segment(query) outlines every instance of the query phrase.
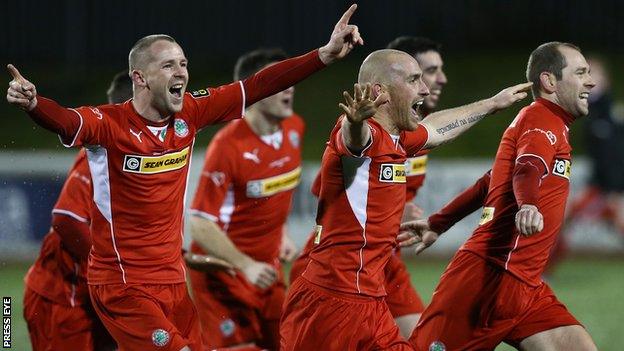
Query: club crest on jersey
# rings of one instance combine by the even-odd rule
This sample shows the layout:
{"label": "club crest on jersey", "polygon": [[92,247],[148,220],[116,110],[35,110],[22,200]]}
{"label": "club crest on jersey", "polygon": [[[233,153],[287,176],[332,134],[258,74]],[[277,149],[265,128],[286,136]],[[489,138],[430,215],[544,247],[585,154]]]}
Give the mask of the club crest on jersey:
{"label": "club crest on jersey", "polygon": [[489,222],[494,218],[495,208],[493,207],[484,207],[483,210],[482,214],[480,218],[479,225],[481,225],[485,224]]}
{"label": "club crest on jersey", "polygon": [[165,346],[169,343],[170,339],[169,333],[166,331],[162,329],[157,329],[153,331],[152,336],[151,335],[153,344],[159,347],[161,347]]}
{"label": "club crest on jersey", "polygon": [[445,344],[440,341],[435,341],[431,343],[428,349],[430,351],[446,351],[446,347]]}
{"label": "club crest on jersey", "polygon": [[190,146],[180,151],[157,156],[125,155],[124,160],[123,169],[125,172],[146,174],[160,173],[179,169],[185,166],[188,162]]}
{"label": "club crest on jersey", "polygon": [[381,182],[392,183],[406,183],[406,177],[405,164],[381,164],[380,168],[379,179]]}
{"label": "club crest on jersey", "polygon": [[413,176],[425,174],[427,165],[428,155],[423,155],[421,156],[413,157],[406,159],[406,176]]}
{"label": "club crest on jersey", "polygon": [[222,334],[224,337],[228,337],[232,336],[235,330],[236,325],[232,319],[226,319],[220,323],[220,330]]}
{"label": "club crest on jersey", "polygon": [[210,91],[207,89],[200,89],[191,92],[192,97],[197,98],[210,96]]}
{"label": "club crest on jersey", "polygon": [[570,160],[564,159],[555,159],[552,172],[555,175],[565,178],[569,180],[571,173],[571,164]]}
{"label": "club crest on jersey", "polygon": [[187,124],[184,120],[180,119],[175,119],[174,122],[174,127],[175,135],[179,137],[186,137],[189,133],[188,125]]}
{"label": "club crest on jersey", "polygon": [[290,142],[295,148],[298,148],[300,143],[300,138],[299,133],[293,130],[291,130],[288,135]]}
{"label": "club crest on jersey", "polygon": [[295,188],[300,183],[301,167],[298,167],[293,170],[279,175],[263,179],[254,180],[247,182],[246,193],[247,197],[252,198],[259,198],[271,196],[281,192],[287,191]]}

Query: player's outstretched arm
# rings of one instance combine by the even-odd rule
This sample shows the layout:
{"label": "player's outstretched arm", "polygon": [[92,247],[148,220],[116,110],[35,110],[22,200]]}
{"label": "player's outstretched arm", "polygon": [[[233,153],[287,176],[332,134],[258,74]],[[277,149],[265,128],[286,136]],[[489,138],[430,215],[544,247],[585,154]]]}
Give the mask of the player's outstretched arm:
{"label": "player's outstretched arm", "polygon": [[430,149],[451,141],[472,127],[483,118],[488,115],[509,107],[516,102],[526,98],[532,82],[520,84],[504,89],[493,97],[470,104],[459,107],[433,113],[421,123],[426,127],[429,133],[429,138],[424,148]]}
{"label": "player's outstretched arm", "polygon": [[358,45],[363,45],[363,40],[356,25],[349,24],[350,19],[358,6],[354,4],[345,12],[336,24],[327,44],[322,47],[307,54],[285,60],[269,66],[251,76],[243,81],[246,97],[245,106],[249,106],[256,102],[286,89],[294,85],[333,62],[343,58]]}
{"label": "player's outstretched arm", "polygon": [[229,263],[224,260],[218,258],[211,255],[205,255],[197,254],[190,252],[184,252],[184,259],[187,266],[192,269],[205,272],[225,271],[232,275],[236,274],[233,266]]}
{"label": "player's outstretched arm", "polygon": [[211,255],[224,260],[243,273],[249,282],[263,289],[270,287],[277,280],[277,273],[274,267],[263,262],[256,261],[239,250],[221,229],[217,224],[210,220],[197,216],[191,216],[190,220],[191,236],[207,254]]}
{"label": "player's outstretched arm", "polygon": [[387,92],[378,95],[376,99],[372,100],[372,88],[370,84],[362,85],[358,84],[354,84],[354,98],[347,92],[342,92],[345,99],[345,104],[341,103],[338,105],[345,112],[345,117],[342,121],[341,130],[342,140],[345,146],[355,155],[359,155],[368,146],[371,141],[371,132],[366,120],[374,116],[380,106],[388,100]]}
{"label": "player's outstretched arm", "polygon": [[477,182],[457,196],[436,213],[432,215],[426,220],[419,220],[406,222],[401,225],[401,231],[397,237],[397,241],[401,247],[411,246],[417,244],[415,250],[417,254],[433,244],[441,234],[445,232],[456,223],[482,206],[487,195],[490,181],[490,175],[487,171]]}
{"label": "player's outstretched arm", "polygon": [[71,140],[79,130],[80,126],[80,119],[75,113],[51,100],[38,96],[35,85],[22,76],[15,66],[8,64],[7,68],[12,77],[7,92],[7,101],[11,104],[20,108],[27,112],[29,115],[38,125],[59,135],[65,140]]}

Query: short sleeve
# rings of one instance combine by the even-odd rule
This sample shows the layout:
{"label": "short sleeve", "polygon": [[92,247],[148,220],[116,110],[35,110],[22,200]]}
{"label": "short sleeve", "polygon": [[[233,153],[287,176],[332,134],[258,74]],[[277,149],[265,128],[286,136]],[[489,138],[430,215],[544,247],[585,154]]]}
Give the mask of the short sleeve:
{"label": "short sleeve", "polygon": [[232,183],[234,171],[233,160],[231,153],[232,147],[217,137],[211,142],[206,153],[205,163],[200,178],[197,190],[189,212],[190,214],[218,222],[221,208],[227,200],[228,191]]}
{"label": "short sleeve", "polygon": [[184,96],[193,111],[193,117],[198,130],[208,125],[214,124],[244,117],[246,99],[244,86],[241,81],[237,81],[230,84],[221,86],[216,88],[206,88],[193,91]]}
{"label": "short sleeve", "polygon": [[90,173],[87,159],[83,148],[80,152],[72,168],[69,173],[58,199],[52,211],[53,214],[59,214],[69,216],[80,222],[86,223],[90,223],[91,214],[90,214],[93,201],[93,193]]}
{"label": "short sleeve", "polygon": [[407,157],[412,157],[422,150],[423,146],[427,143],[429,135],[427,129],[423,125],[419,125],[416,130],[403,132],[401,136],[403,146],[406,152]]}
{"label": "short sleeve", "polygon": [[68,147],[72,147],[94,145],[101,145],[106,146],[114,139],[112,130],[112,123],[110,115],[104,112],[99,107],[85,106],[84,107],[72,108],[69,109],[78,115],[80,119],[80,125],[76,134],[72,140],[61,140],[64,146]]}
{"label": "short sleeve", "polygon": [[527,115],[524,121],[518,124],[516,148],[517,152],[516,160],[523,156],[533,156],[538,158],[544,163],[545,169],[548,170],[550,165],[556,154],[557,134],[557,126],[553,123],[548,123],[544,120],[540,120],[535,116]]}

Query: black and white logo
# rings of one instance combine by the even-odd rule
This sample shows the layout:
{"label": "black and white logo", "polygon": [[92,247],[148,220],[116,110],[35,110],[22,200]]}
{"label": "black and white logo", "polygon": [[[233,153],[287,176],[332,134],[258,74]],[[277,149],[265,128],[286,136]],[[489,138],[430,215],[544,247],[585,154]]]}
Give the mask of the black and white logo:
{"label": "black and white logo", "polygon": [[380,181],[385,182],[392,182],[394,169],[392,164],[382,164],[380,170]]}
{"label": "black and white logo", "polygon": [[124,170],[131,171],[138,171],[140,168],[141,163],[141,159],[139,157],[126,155],[125,157],[124,164]]}

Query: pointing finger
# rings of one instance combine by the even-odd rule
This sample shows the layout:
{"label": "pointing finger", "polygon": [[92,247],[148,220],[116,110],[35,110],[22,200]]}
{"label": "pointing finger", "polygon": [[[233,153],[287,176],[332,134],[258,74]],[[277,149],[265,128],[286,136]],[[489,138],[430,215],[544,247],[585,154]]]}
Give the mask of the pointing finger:
{"label": "pointing finger", "polygon": [[351,17],[357,8],[357,4],[352,4],[342,16],[337,23],[336,26],[343,26],[348,24]]}
{"label": "pointing finger", "polygon": [[8,64],[7,67],[8,72],[10,73],[13,78],[14,79],[21,82],[25,81],[26,79],[23,77],[15,66],[11,64]]}

